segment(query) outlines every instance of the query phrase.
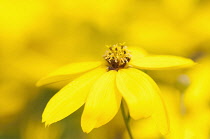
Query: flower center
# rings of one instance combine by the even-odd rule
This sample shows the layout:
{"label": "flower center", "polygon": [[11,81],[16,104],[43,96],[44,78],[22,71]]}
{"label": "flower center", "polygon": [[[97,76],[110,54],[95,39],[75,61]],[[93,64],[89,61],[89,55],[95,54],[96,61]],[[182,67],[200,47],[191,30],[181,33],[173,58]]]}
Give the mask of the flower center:
{"label": "flower center", "polygon": [[129,51],[125,45],[123,44],[118,44],[111,46],[106,46],[110,49],[108,50],[107,50],[104,56],[104,59],[108,62],[109,66],[109,70],[119,70],[120,68],[124,68],[126,64],[130,61],[131,57],[131,55]]}

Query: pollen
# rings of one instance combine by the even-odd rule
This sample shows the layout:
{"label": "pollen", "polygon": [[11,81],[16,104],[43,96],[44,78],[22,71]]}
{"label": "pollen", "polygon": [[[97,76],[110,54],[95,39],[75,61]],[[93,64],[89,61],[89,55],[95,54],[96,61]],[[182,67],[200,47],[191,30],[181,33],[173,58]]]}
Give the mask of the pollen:
{"label": "pollen", "polygon": [[131,55],[129,51],[125,45],[123,44],[115,44],[117,45],[107,46],[109,50],[107,50],[104,56],[104,59],[108,62],[109,66],[109,70],[118,70],[125,67],[127,63],[131,60]]}

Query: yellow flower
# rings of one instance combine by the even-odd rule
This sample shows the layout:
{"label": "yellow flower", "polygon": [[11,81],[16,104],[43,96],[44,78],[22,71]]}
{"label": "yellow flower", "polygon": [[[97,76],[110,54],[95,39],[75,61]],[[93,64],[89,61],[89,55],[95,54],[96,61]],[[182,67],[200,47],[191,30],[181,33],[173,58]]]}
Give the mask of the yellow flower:
{"label": "yellow flower", "polygon": [[209,82],[210,78],[209,72],[210,70],[210,57],[208,56],[198,60],[198,63],[200,63],[193,68],[193,69],[188,72],[188,75],[190,79],[191,83],[189,87],[187,89],[185,93],[184,100],[186,106],[189,110],[191,112],[195,113],[202,112],[207,110],[207,111],[209,110],[210,92]]}
{"label": "yellow flower", "polygon": [[[167,111],[169,116],[170,126],[170,133],[164,136],[160,134],[154,125],[153,121],[149,118],[143,119],[136,121],[131,121],[132,128],[133,134],[134,139],[209,139],[209,116],[210,112],[209,110],[203,111],[197,109],[201,109],[201,107],[196,107],[198,112],[197,113],[193,113],[189,112],[189,109],[184,109],[186,108],[184,104],[183,103],[183,94],[177,89],[172,86],[165,85],[163,84],[159,84],[161,91],[162,96],[165,101]],[[129,138],[126,133],[123,139],[129,139]]]}
{"label": "yellow flower", "polygon": [[112,46],[108,46],[109,50],[104,55],[104,61],[89,62],[73,63],[59,69],[40,80],[37,84],[39,86],[57,82],[70,79],[74,77],[79,76],[67,85],[51,98],[44,111],[42,117],[43,122],[47,125],[57,122],[71,114],[85,104],[85,105],[81,120],[81,124],[83,131],[88,133],[93,129],[101,126],[107,123],[115,116],[119,109],[122,98],[123,97],[128,107],[130,115],[133,119],[137,119],[149,117],[155,120],[157,126],[162,134],[167,134],[169,128],[169,124],[167,115],[164,104],[160,95],[159,89],[155,82],[146,74],[138,69],[158,70],[180,68],[190,66],[195,63],[189,59],[175,56],[157,55],[150,55],[140,48],[130,48],[129,51],[124,44],[117,44]]}

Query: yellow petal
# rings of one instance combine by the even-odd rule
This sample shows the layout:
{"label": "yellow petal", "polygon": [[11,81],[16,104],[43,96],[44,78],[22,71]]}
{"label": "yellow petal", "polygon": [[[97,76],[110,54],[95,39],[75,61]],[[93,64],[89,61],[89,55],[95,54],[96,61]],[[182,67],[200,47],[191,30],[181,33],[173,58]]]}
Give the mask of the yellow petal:
{"label": "yellow petal", "polygon": [[117,83],[117,87],[125,100],[128,106],[130,114],[132,118],[137,119],[144,117],[147,117],[151,115],[154,120],[155,120],[157,125],[159,129],[162,134],[166,134],[167,133],[169,129],[169,125],[168,118],[164,104],[161,98],[159,93],[160,91],[157,85],[156,84],[148,75],[141,71],[136,69],[130,68],[128,69],[123,69],[118,71],[117,77],[116,79]]}
{"label": "yellow petal", "polygon": [[107,123],[115,116],[118,111],[120,105],[121,99],[121,95],[117,92],[115,78],[116,80],[116,71],[112,70],[103,74],[95,83],[90,92],[87,99],[81,121],[81,123],[83,131],[88,133],[94,128],[96,128],[101,126]]}
{"label": "yellow petal", "polygon": [[154,94],[153,92],[155,92],[154,88],[147,79],[148,78],[146,74],[140,71],[134,70],[136,69],[123,69],[118,71],[116,80],[117,86],[117,87],[125,100],[128,106],[131,117],[136,120],[142,118],[150,116],[153,110],[153,108],[151,104],[152,100],[153,100]]}
{"label": "yellow petal", "polygon": [[76,79],[67,85],[51,98],[51,99],[48,103],[43,113],[42,117],[42,121],[45,122],[46,125],[49,125],[62,119],[66,117],[75,111],[83,105],[86,100],[87,96],[92,85],[105,71],[106,73],[106,68],[104,67],[100,67],[98,68],[93,70],[87,73]]}
{"label": "yellow petal", "polygon": [[37,86],[40,86],[61,81],[71,79],[75,77],[76,76],[80,75],[80,74],[88,71],[97,67],[101,65],[101,62],[82,62],[78,63],[74,63],[64,66],[57,70],[51,73],[47,76],[43,78],[37,82]]}
{"label": "yellow petal", "polygon": [[151,118],[155,121],[158,128],[161,133],[161,134],[165,135],[169,133],[170,128],[170,124],[166,108],[165,109],[165,105],[161,96],[159,95],[161,94],[157,94],[156,99],[152,102],[155,108],[154,112],[153,113]]}
{"label": "yellow petal", "polygon": [[130,62],[130,64],[138,68],[142,69],[153,70],[157,70],[162,69],[160,70],[167,69],[174,69],[188,67],[194,65],[195,63],[191,60],[190,59],[176,56],[160,55],[156,55],[152,56],[147,56],[140,58],[137,59],[133,58]]}

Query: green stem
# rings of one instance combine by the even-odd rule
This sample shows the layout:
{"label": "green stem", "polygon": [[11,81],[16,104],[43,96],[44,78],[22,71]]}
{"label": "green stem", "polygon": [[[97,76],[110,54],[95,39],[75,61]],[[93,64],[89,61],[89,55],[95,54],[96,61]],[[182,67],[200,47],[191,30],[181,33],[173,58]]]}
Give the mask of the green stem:
{"label": "green stem", "polygon": [[128,114],[126,115],[125,107],[123,102],[122,100],[121,106],[121,110],[123,118],[127,131],[129,135],[130,139],[134,139],[132,135],[131,130],[129,125],[130,115]]}

